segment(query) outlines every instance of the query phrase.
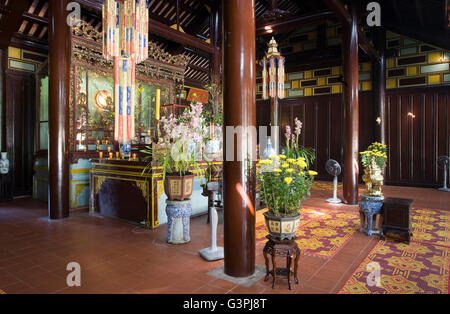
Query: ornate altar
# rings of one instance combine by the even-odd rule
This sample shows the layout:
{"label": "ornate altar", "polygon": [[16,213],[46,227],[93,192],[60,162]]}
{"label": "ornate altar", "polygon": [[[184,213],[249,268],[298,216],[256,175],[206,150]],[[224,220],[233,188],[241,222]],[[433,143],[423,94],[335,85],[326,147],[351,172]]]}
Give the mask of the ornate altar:
{"label": "ornate altar", "polygon": [[[118,149],[118,143],[114,141],[114,74],[113,63],[102,56],[102,33],[83,21],[81,25],[73,28],[72,45],[71,102],[70,119],[71,123],[70,132],[71,159],[76,161],[80,158],[90,158],[99,157],[99,152],[103,150],[107,156],[111,150],[114,154]],[[136,130],[132,142],[132,150],[139,155],[139,145],[148,144],[149,137],[156,132],[157,112],[162,109],[157,107],[157,103],[163,107],[176,102],[176,94],[175,85],[184,83],[184,73],[190,58],[181,55],[174,56],[162,50],[154,42],[149,42],[149,59],[136,66],[136,90],[135,95],[136,103],[135,120]]]}
{"label": "ornate altar", "polygon": [[[144,223],[149,228],[156,228],[160,225],[159,216],[160,209],[166,205],[160,201],[164,191],[164,185],[162,181],[162,169],[156,165],[142,173],[148,163],[137,160],[120,160],[113,157],[112,159],[106,158],[101,159],[97,158],[91,160],[93,167],[90,172],[90,201],[89,208],[91,213],[97,213],[109,217],[117,218],[131,222],[138,223]],[[207,163],[200,163],[200,169],[204,169],[208,166]],[[216,161],[215,165],[220,168],[222,163]],[[197,174],[196,170],[192,169],[193,174]]]}

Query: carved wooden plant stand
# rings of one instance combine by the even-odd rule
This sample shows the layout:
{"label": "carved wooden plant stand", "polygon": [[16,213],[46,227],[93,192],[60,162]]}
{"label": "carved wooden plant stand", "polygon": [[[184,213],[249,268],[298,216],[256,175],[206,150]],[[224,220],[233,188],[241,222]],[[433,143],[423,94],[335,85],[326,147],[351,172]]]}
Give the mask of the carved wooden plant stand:
{"label": "carved wooden plant stand", "polygon": [[[265,260],[266,268],[266,272],[265,281],[269,280],[271,274],[273,278],[272,284],[272,288],[274,288],[276,279],[278,275],[283,276],[287,276],[289,288],[289,290],[292,290],[291,279],[294,278],[295,284],[299,283],[297,275],[298,269],[298,263],[300,256],[300,250],[295,240],[289,240],[283,241],[275,240],[269,236],[266,237],[270,240],[266,244],[263,251]],[[276,263],[276,257],[286,257],[287,261],[287,265],[286,268],[277,268]],[[273,268],[270,271],[268,255],[271,255],[272,263]],[[292,260],[294,260],[294,267],[292,272]]]}

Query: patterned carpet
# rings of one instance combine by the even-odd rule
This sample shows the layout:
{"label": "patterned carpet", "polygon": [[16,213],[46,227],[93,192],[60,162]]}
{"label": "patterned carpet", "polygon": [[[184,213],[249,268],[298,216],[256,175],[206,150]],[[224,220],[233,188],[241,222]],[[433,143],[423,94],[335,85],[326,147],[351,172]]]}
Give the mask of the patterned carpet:
{"label": "patterned carpet", "polygon": [[[334,184],[331,182],[322,182],[314,181],[312,187],[310,188],[314,190],[325,191],[333,191],[334,189]],[[338,190],[343,188],[343,185],[340,183],[338,183]]]}
{"label": "patterned carpet", "polygon": [[[412,215],[413,237],[409,245],[400,242],[390,241],[380,241],[369,254],[341,289],[339,293],[346,294],[366,294],[371,293],[392,294],[396,293],[401,294],[446,294],[450,293],[449,286],[450,244],[449,229],[450,213],[438,210],[422,209],[414,209]],[[378,263],[380,267],[381,282],[378,286],[373,284],[368,284],[368,275],[375,270],[373,262]]]}
{"label": "patterned carpet", "polygon": [[[303,254],[325,258],[331,258],[342,248],[344,244],[350,240],[353,235],[359,228],[360,223],[358,214],[336,210],[307,208],[301,208],[301,221],[296,236],[296,240]],[[268,232],[263,220],[256,225],[256,243],[263,243],[267,242],[266,236]]]}

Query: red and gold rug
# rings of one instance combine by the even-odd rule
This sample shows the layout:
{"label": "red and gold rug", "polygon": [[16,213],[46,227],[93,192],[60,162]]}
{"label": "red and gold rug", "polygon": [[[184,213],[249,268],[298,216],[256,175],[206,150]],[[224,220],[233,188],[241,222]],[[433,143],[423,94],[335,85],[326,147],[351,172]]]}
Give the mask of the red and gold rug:
{"label": "red and gold rug", "polygon": [[413,234],[412,241],[429,244],[445,246],[450,247],[450,212],[434,209],[413,208],[412,213],[412,220]]}
{"label": "red and gold rug", "polygon": [[[297,238],[296,241],[303,254],[325,258],[332,258],[351,238],[355,232],[359,229],[360,223],[359,214],[346,212],[337,210],[309,208],[302,208],[300,226],[296,234]],[[256,224],[256,242],[263,244],[267,242],[266,236],[268,231],[263,220]]]}
{"label": "red and gold rug", "polygon": [[[314,181],[311,187],[311,189],[315,190],[324,191],[333,191],[334,189],[334,184],[329,182],[324,182]],[[343,184],[339,183],[338,184],[338,189],[342,189],[343,188]]]}
{"label": "red and gold rug", "polygon": [[[346,294],[367,294],[371,293],[390,294],[412,294],[416,293],[427,294],[450,294],[449,287],[450,243],[449,230],[450,213],[443,211],[417,208],[412,210],[412,219],[413,235],[409,245],[404,243],[391,241],[379,241],[378,243],[343,286],[339,293]],[[374,276],[376,267],[379,269],[380,280],[378,286],[375,283]]]}

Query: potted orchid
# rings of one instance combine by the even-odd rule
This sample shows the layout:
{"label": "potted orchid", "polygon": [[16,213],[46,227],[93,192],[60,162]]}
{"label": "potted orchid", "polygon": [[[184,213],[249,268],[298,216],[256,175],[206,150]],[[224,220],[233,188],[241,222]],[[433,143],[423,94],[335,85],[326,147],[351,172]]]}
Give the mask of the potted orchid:
{"label": "potted orchid", "polygon": [[192,195],[194,176],[192,172],[194,170],[200,175],[203,173],[198,164],[202,159],[202,153],[204,145],[204,139],[208,132],[202,113],[203,104],[193,102],[190,107],[190,110],[186,110],[181,116],[177,117],[172,114],[167,118],[163,117],[160,122],[162,126],[163,136],[153,148],[148,146],[142,151],[145,156],[145,160],[150,162],[144,171],[149,170],[154,162],[158,163],[162,168],[163,179],[165,192],[169,200],[183,200],[188,199]]}
{"label": "potted orchid", "polygon": [[286,145],[284,149],[284,154],[289,158],[303,158],[309,167],[314,162],[315,158],[315,152],[313,148],[309,148],[299,145],[299,137],[300,137],[303,125],[301,121],[297,117],[294,120],[295,126],[293,134],[289,125],[286,126],[285,139],[286,137]]}
{"label": "potted orchid", "polygon": [[260,184],[260,195],[261,199],[267,207],[268,211],[264,213],[265,221],[271,237],[277,240],[288,240],[295,239],[297,229],[300,223],[300,214],[301,202],[307,198],[310,194],[310,189],[317,172],[309,169],[314,157],[314,151],[311,149],[303,148],[298,145],[298,138],[301,132],[301,124],[296,118],[296,129],[293,136],[290,131],[290,127],[287,128],[286,137],[287,148],[285,154],[273,155],[266,159],[260,161],[258,177]]}

